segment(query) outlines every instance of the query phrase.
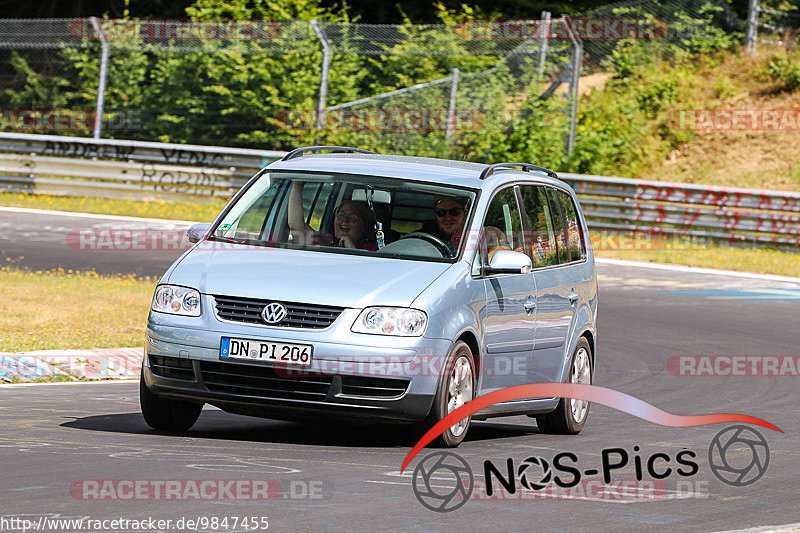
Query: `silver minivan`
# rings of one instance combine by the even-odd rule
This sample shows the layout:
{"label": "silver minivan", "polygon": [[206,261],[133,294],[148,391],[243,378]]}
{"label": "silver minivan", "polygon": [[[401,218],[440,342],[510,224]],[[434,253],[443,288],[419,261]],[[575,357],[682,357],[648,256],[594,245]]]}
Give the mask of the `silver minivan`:
{"label": "silver minivan", "polygon": [[[188,235],[196,244],[172,265],[156,287],[149,318],[139,400],[146,423],[158,430],[186,430],[195,423],[205,402],[232,413],[282,419],[365,418],[410,424],[414,434],[421,434],[452,411],[480,395],[519,384],[563,382],[590,384],[595,366],[597,326],[597,284],[593,254],[584,219],[574,192],[550,170],[526,163],[483,164],[380,154],[344,147],[309,147],[295,150],[258,172],[236,195],[212,224],[193,226]],[[588,402],[555,398],[532,398],[492,405],[471,416],[476,419],[524,414],[535,418],[542,432],[579,433],[587,419]],[[470,417],[448,428],[436,441],[441,446],[457,446],[468,432]]]}

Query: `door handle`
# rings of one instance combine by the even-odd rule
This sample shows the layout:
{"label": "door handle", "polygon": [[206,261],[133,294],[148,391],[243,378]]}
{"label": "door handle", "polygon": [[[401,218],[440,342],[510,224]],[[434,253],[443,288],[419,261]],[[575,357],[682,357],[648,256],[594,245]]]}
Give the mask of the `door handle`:
{"label": "door handle", "polygon": [[570,300],[571,305],[575,305],[579,298],[579,295],[573,290],[568,296],[569,302]]}
{"label": "door handle", "polygon": [[526,301],[524,305],[525,310],[529,313],[535,310],[536,305],[535,301]]}

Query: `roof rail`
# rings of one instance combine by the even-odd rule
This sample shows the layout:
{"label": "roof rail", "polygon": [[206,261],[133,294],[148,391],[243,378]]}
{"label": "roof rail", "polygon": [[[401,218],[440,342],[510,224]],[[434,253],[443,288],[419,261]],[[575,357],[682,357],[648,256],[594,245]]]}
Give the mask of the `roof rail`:
{"label": "roof rail", "polygon": [[284,156],[280,161],[288,161],[301,156],[308,152],[311,153],[319,152],[325,150],[336,151],[348,153],[376,154],[374,152],[356,148],[340,146],[310,146],[308,147],[303,147],[293,150]]}
{"label": "roof rail", "polygon": [[495,169],[506,167],[521,167],[523,171],[527,172],[533,170],[542,172],[550,177],[558,179],[558,177],[555,172],[543,167],[527,163],[507,162],[491,164],[481,172],[480,178],[481,180],[485,179],[494,173]]}

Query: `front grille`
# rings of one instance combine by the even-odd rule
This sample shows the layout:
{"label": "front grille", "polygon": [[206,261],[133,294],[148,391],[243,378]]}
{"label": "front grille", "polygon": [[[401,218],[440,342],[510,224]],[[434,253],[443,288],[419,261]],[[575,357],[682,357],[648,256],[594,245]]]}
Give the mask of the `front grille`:
{"label": "front grille", "polygon": [[322,401],[326,399],[333,377],[303,372],[295,377],[285,370],[277,370],[271,367],[204,361],[200,361],[200,367],[204,383],[208,390],[213,391],[268,398],[309,400],[316,401]]}
{"label": "front grille", "polygon": [[187,359],[178,359],[180,358],[152,355],[148,354],[150,364],[150,368],[153,373],[159,376],[174,379],[189,380],[191,381],[195,379],[192,361]]}
{"label": "front grille", "polygon": [[380,378],[364,376],[342,376],[342,395],[378,398],[391,398],[398,397],[405,393],[410,381],[402,379]]}
{"label": "front grille", "polygon": [[[281,323],[273,325],[279,327],[286,327],[320,329],[330,326],[345,308],[330,306],[285,302],[279,302],[287,308],[287,316]],[[213,295],[218,317],[222,319],[238,322],[266,325],[261,314],[265,306],[276,301],[237,297]]]}

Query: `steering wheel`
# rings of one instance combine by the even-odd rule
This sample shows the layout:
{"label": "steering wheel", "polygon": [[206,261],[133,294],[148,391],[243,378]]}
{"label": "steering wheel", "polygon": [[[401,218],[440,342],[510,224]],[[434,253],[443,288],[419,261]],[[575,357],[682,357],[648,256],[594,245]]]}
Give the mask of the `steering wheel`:
{"label": "steering wheel", "polygon": [[442,253],[443,257],[450,257],[452,253],[448,245],[440,238],[428,233],[419,231],[415,231],[402,236],[400,239],[413,238],[423,240],[432,244]]}

